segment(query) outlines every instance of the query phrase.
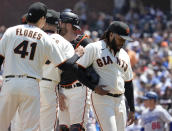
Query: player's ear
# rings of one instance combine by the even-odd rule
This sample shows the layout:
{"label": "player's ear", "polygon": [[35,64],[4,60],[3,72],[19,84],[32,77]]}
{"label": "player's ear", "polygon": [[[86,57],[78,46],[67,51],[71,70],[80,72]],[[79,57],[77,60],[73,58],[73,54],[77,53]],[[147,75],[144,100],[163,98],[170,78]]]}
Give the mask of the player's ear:
{"label": "player's ear", "polygon": [[109,36],[112,37],[114,33],[112,32],[111,31]]}
{"label": "player's ear", "polygon": [[45,16],[43,16],[39,19],[41,20],[45,20],[46,19]]}
{"label": "player's ear", "polygon": [[109,40],[112,40],[115,36],[116,35],[112,32],[110,32],[109,36]]}

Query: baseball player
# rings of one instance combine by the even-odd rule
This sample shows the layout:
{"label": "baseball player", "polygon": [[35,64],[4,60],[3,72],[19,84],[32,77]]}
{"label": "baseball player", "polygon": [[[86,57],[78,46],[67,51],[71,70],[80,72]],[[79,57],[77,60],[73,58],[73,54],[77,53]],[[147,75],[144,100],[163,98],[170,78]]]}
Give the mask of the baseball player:
{"label": "baseball player", "polygon": [[[45,65],[43,67],[43,77],[41,81],[40,82],[40,99],[41,103],[40,116],[40,127],[41,131],[51,131],[55,129],[57,120],[56,108],[57,106],[57,94],[56,85],[59,83],[60,79],[60,75],[61,71],[57,68],[55,68],[54,64],[47,60]],[[54,39],[59,42],[58,43],[57,46],[61,49],[62,49],[66,56],[66,58],[69,58],[74,55],[74,49],[70,43],[61,36],[57,34],[57,26],[59,26],[60,13],[55,11],[51,9],[52,10],[48,10],[46,17],[46,23],[44,27],[44,31],[49,34],[52,39]],[[72,60],[74,64],[79,57],[75,55],[75,56],[68,60]]]}
{"label": "baseball player", "polygon": [[[58,84],[60,77],[59,78],[60,70],[57,68],[55,68],[54,64],[47,60],[45,65],[43,67],[43,77],[39,84],[40,86],[40,100],[41,104],[40,113],[40,130],[43,131],[53,131],[56,127],[56,121],[57,116],[56,111],[57,103],[56,101],[57,97],[56,93],[57,95],[56,85]],[[57,27],[59,23],[60,13],[57,12],[53,10],[48,10],[47,12],[46,19],[46,23],[44,26],[44,31],[50,35],[51,38],[52,34],[57,33]],[[69,43],[69,47],[70,48],[65,48],[69,51],[68,53],[74,54],[74,50],[72,46],[71,48]],[[68,45],[68,42],[64,41],[64,39],[59,39],[61,37],[57,37],[56,39],[58,38],[58,42],[59,41],[61,42],[58,44],[67,43]]]}
{"label": "baseball player", "polygon": [[[97,73],[99,74],[100,78],[99,84],[103,85],[107,85],[107,89],[110,92],[106,95],[101,96],[95,92],[92,93],[91,98],[93,108],[98,121],[100,126],[101,131],[124,131],[127,124],[130,125],[134,120],[134,110],[135,112],[134,104],[133,87],[132,83],[133,75],[128,54],[126,52],[122,47],[126,40],[132,40],[129,36],[129,27],[125,23],[117,21],[113,21],[109,26],[105,33],[100,41],[88,44],[85,49],[85,53],[77,62],[81,68],[86,68],[92,64]],[[128,117],[128,123],[126,124],[127,119],[126,112],[125,99],[124,94],[126,96],[130,110]]]}
{"label": "baseball player", "polygon": [[21,20],[21,24],[27,24],[27,13],[22,16],[20,22]]}
{"label": "baseball player", "polygon": [[142,113],[141,119],[142,131],[164,131],[165,127],[165,123],[168,123],[169,125],[169,131],[172,131],[172,116],[170,116],[170,114],[161,106],[156,104],[156,103],[158,99],[158,95],[154,92],[151,91],[146,93],[143,99],[146,101],[147,101],[148,110],[146,110],[146,111]]}
{"label": "baseball player", "polygon": [[[60,98],[62,94],[65,95],[65,102],[60,101],[59,103],[60,105],[59,118],[60,130],[64,131],[68,130],[72,131],[76,131],[83,130],[83,125],[85,121],[88,109],[87,102],[87,89],[82,83],[77,80],[77,75],[70,71],[62,71],[61,78],[59,85],[60,93],[59,91],[59,96]],[[86,46],[90,41],[87,37],[86,35],[78,36],[80,37],[76,38],[77,37],[76,30],[80,30],[79,23],[79,19],[77,15],[71,12],[62,12],[61,15],[61,27],[60,34],[66,39],[71,42],[74,48],[78,48],[79,45]],[[66,109],[65,107],[63,108],[62,106],[66,106]],[[63,104],[65,103],[66,105]]]}
{"label": "baseball player", "polygon": [[36,2],[29,7],[27,19],[28,24],[24,25],[18,25],[7,29],[0,42],[0,64],[4,63],[4,69],[3,78],[4,76],[3,86],[0,95],[0,125],[1,131],[6,131],[10,124],[10,122],[18,108],[20,119],[22,123],[22,131],[35,131],[39,128],[40,108],[40,94],[38,82],[42,77],[42,67],[46,60],[48,59],[54,63],[58,67],[63,68],[62,64],[66,59],[65,55],[61,49],[57,45],[56,47],[55,41],[50,38],[47,34],[40,29],[44,26],[45,22],[45,18],[47,10],[46,6],[42,3]]}
{"label": "baseball player", "polygon": [[[16,113],[12,121],[11,120],[11,124],[10,127],[11,131],[22,131],[22,125],[20,121],[19,113],[17,110]],[[20,23],[23,24],[27,24],[27,19],[26,21],[27,13],[23,15],[22,16],[20,19]]]}

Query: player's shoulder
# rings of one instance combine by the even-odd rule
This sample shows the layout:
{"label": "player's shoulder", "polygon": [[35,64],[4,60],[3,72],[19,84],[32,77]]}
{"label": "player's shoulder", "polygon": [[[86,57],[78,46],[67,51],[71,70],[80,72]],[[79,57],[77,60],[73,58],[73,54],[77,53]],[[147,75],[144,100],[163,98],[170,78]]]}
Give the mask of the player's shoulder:
{"label": "player's shoulder", "polygon": [[122,54],[129,57],[128,54],[125,49],[121,48],[120,50],[120,54]]}
{"label": "player's shoulder", "polygon": [[88,44],[85,48],[89,53],[89,51],[92,52],[99,53],[100,50],[106,48],[105,44],[103,40],[98,41],[94,42]]}
{"label": "player's shoulder", "polygon": [[65,38],[58,34],[54,33],[55,34],[51,34],[50,37],[57,40],[64,42],[68,42]]}
{"label": "player's shoulder", "polygon": [[159,110],[164,109],[161,105],[156,105],[155,109]]}
{"label": "player's shoulder", "polygon": [[145,109],[142,113],[143,115],[144,113],[144,115],[149,113],[149,109]]}
{"label": "player's shoulder", "polygon": [[22,26],[21,25],[18,25],[9,27],[6,29],[6,33],[9,32],[7,33],[11,33],[18,28]]}
{"label": "player's shoulder", "polygon": [[90,47],[97,48],[97,49],[103,46],[104,45],[104,41],[103,40],[99,40],[101,41],[92,42],[87,45],[87,47]]}
{"label": "player's shoulder", "polygon": [[142,112],[141,118],[147,117],[148,116],[150,112],[149,113],[149,109],[146,109],[143,111]]}
{"label": "player's shoulder", "polygon": [[70,42],[60,35],[58,34],[51,34],[51,38],[57,41],[59,42],[57,43],[64,45],[64,46],[69,45],[71,45],[72,46]]}
{"label": "player's shoulder", "polygon": [[156,105],[155,110],[155,112],[160,113],[166,112],[166,109],[164,108],[160,105]]}
{"label": "player's shoulder", "polygon": [[127,52],[122,48],[121,48],[119,52],[119,57],[125,59],[127,61],[131,60],[130,59],[130,58]]}
{"label": "player's shoulder", "polygon": [[17,28],[21,28],[22,25],[16,25],[14,26],[8,27],[5,32],[4,35],[5,36],[14,36],[16,34],[16,30]]}

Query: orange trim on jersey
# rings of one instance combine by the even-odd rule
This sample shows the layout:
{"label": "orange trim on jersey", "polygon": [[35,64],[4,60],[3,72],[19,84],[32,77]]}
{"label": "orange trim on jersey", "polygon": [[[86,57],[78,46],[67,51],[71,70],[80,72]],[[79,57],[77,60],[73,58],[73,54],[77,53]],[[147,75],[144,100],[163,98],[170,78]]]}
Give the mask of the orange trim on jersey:
{"label": "orange trim on jersey", "polygon": [[78,48],[78,47],[82,41],[86,38],[87,38],[89,37],[85,34],[83,37],[78,43],[75,48],[75,49]]}
{"label": "orange trim on jersey", "polygon": [[54,125],[54,131],[57,127],[57,123],[58,117],[57,118],[58,110],[58,97],[57,88],[55,87],[56,100],[56,117]]}
{"label": "orange trim on jersey", "polygon": [[77,81],[79,80],[75,80],[75,81],[69,84],[65,85],[60,85],[63,86],[68,86],[72,85]]}
{"label": "orange trim on jersey", "polygon": [[63,64],[67,61],[67,59],[65,60],[59,64],[54,67],[57,67]]}
{"label": "orange trim on jersey", "polygon": [[85,87],[86,89],[86,94],[85,98],[86,96],[85,101],[84,110],[82,120],[81,124],[83,128],[84,119],[86,107],[87,103],[86,105],[87,99],[87,87]]}
{"label": "orange trim on jersey", "polygon": [[85,69],[87,68],[83,66],[77,63],[76,62],[77,65]]}
{"label": "orange trim on jersey", "polygon": [[101,131],[103,131],[100,121],[96,112],[93,101],[92,94],[91,95],[91,100],[93,109],[96,116],[98,122],[101,129]]}

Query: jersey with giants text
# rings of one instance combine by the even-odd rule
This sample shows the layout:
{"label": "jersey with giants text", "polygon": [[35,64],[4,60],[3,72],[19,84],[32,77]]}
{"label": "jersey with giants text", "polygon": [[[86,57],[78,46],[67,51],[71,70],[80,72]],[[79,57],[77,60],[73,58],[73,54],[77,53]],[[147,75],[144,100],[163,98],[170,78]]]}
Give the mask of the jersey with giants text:
{"label": "jersey with giants text", "polygon": [[100,85],[105,85],[108,87],[105,89],[110,90],[111,93],[116,94],[121,94],[125,92],[124,85],[125,81],[129,81],[132,80],[133,76],[133,74],[130,63],[130,59],[127,53],[124,49],[120,49],[120,50],[114,57],[114,55],[107,46],[105,42],[103,40],[96,42],[88,44],[85,49],[85,53],[77,62],[78,64],[86,68],[92,64],[95,70],[100,76],[99,86]]}

